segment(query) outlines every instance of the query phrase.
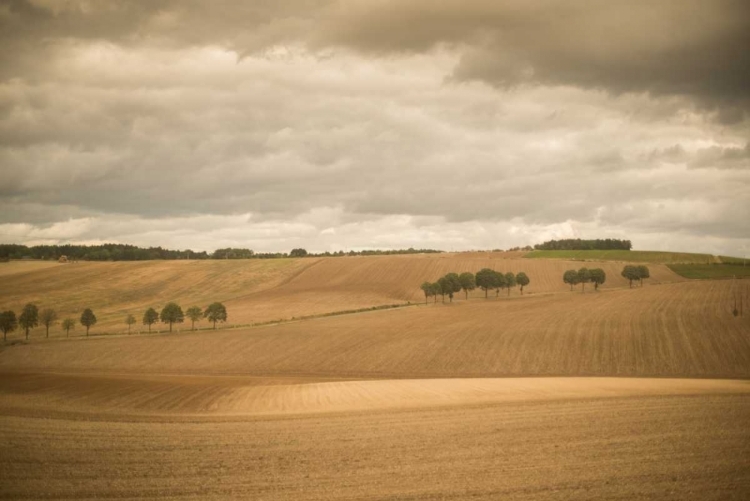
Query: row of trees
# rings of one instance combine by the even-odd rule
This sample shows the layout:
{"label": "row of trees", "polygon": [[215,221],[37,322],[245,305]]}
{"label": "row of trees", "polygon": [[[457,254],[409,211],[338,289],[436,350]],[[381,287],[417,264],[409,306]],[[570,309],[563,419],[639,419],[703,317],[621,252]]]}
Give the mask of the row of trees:
{"label": "row of trees", "polygon": [[562,239],[560,240],[552,240],[533,246],[537,250],[632,250],[632,244],[630,240],[610,239],[593,239],[589,240],[575,239]]}
{"label": "row of trees", "polygon": [[479,288],[485,291],[486,299],[490,290],[495,290],[497,297],[501,289],[507,289],[509,296],[511,288],[519,286],[521,294],[523,294],[523,288],[531,282],[529,278],[523,271],[516,274],[509,272],[504,274],[488,268],[484,268],[475,274],[468,272],[460,273],[449,273],[434,282],[424,282],[420,287],[425,296],[425,303],[429,297],[434,297],[436,302],[437,296],[441,294],[443,303],[447,295],[452,303],[454,294],[463,290],[467,300],[469,291]]}
{"label": "row of trees", "polygon": [[563,273],[563,282],[570,285],[571,291],[575,285],[580,284],[582,285],[582,292],[585,292],[585,283],[593,283],[596,291],[598,290],[598,286],[606,282],[606,273],[600,268],[590,269],[584,268],[577,270],[568,270]]}
{"label": "row of trees", "polygon": [[[585,291],[585,283],[594,283],[595,290],[606,281],[606,273],[601,268],[589,269],[584,267],[578,270],[568,270],[563,273],[563,282],[570,285],[571,291],[576,284],[582,284],[582,291]],[[641,265],[626,265],[620,274],[625,278],[629,280],[630,287],[632,288],[633,281],[639,281],[642,287],[644,278],[650,278],[650,272],[647,266]]]}
{"label": "row of trees", "polygon": [[[25,337],[28,341],[30,330],[40,325],[44,326],[46,331],[46,337],[49,338],[49,329],[58,322],[58,315],[56,311],[50,308],[45,308],[40,311],[35,304],[29,303],[23,309],[21,313],[17,318],[14,311],[10,310],[4,311],[0,313],[0,329],[3,333],[5,342],[7,339],[7,334],[14,331],[20,326],[25,332]],[[86,308],[82,313],[79,320],[81,324],[86,328],[86,335],[89,336],[89,329],[97,323],[97,319],[91,308]],[[69,336],[69,331],[75,327],[75,320],[69,317],[64,319],[61,324],[62,329],[66,331],[66,336]]]}
{"label": "row of trees", "polygon": [[[206,317],[212,323],[215,330],[217,322],[226,322],[227,318],[226,306],[219,302],[212,303],[204,310],[197,306],[190,307],[184,314],[178,303],[170,302],[162,310],[160,314],[153,308],[149,308],[144,314],[142,321],[151,333],[151,326],[160,320],[168,326],[171,333],[173,324],[183,322],[186,316],[192,323],[191,330],[195,329],[195,323]],[[30,330],[40,325],[45,327],[47,339],[51,327],[57,324],[59,319],[57,312],[53,309],[47,308],[40,310],[34,303],[29,303],[23,309],[18,318],[13,310],[0,312],[0,330],[3,334],[4,341],[7,341],[7,334],[14,331],[19,327],[25,331],[25,337],[28,341]],[[90,328],[97,323],[97,319],[91,308],[85,308],[79,319],[80,324],[86,328],[86,335],[88,338]],[[61,327],[68,338],[70,330],[74,329],[76,324],[75,319],[69,317],[62,320]],[[125,321],[130,334],[132,325],[136,324],[138,320],[131,314],[127,314]]]}
{"label": "row of trees", "polygon": [[[148,326],[149,333],[151,330],[151,326],[161,319],[161,322],[169,325],[169,332],[172,332],[173,324],[183,323],[186,316],[191,322],[191,330],[195,330],[195,323],[206,317],[212,323],[215,330],[217,322],[226,322],[227,318],[227,312],[226,308],[222,303],[218,302],[213,303],[204,310],[197,306],[193,306],[188,308],[185,313],[177,303],[171,302],[163,307],[160,314],[153,308],[148,308],[144,314],[142,320],[143,325]],[[131,313],[126,316],[125,322],[128,327],[128,333],[130,333],[131,326],[137,323],[136,319]]]}

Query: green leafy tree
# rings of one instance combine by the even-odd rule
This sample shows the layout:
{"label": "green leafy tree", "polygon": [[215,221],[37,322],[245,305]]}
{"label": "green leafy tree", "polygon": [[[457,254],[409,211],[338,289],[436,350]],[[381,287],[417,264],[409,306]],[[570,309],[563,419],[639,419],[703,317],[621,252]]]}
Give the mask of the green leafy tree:
{"label": "green leafy tree", "polygon": [[625,265],[622,271],[621,275],[629,281],[630,288],[632,288],[632,284],[634,280],[640,280],[640,274],[638,270],[637,266],[631,265]]}
{"label": "green leafy tree", "polygon": [[216,329],[216,322],[226,322],[227,318],[227,312],[225,306],[219,302],[215,302],[208,306],[204,311],[203,316],[213,323],[214,329]]}
{"label": "green leafy tree", "polygon": [[590,269],[591,282],[594,284],[595,290],[598,290],[598,287],[602,285],[606,282],[606,272],[600,268]]}
{"label": "green leafy tree", "polygon": [[172,327],[174,323],[182,323],[184,320],[184,314],[180,306],[173,302],[169,302],[161,311],[160,318],[163,323],[169,324],[169,331],[172,332]]}
{"label": "green leafy tree", "polygon": [[305,257],[309,254],[308,253],[304,248],[297,248],[292,250],[290,253],[290,257]]}
{"label": "green leafy tree", "polygon": [[570,285],[570,290],[572,291],[574,286],[578,284],[578,272],[575,270],[568,270],[564,272],[563,278],[563,282]]}
{"label": "green leafy tree", "polygon": [[516,281],[520,288],[521,295],[523,295],[523,291],[524,287],[529,285],[530,281],[529,277],[523,272],[519,272],[516,276]]}
{"label": "green leafy tree", "polygon": [[34,304],[30,303],[24,307],[20,316],[18,320],[19,325],[25,330],[25,338],[28,340],[30,330],[38,325],[39,317],[38,307]]}
{"label": "green leafy tree", "polygon": [[472,290],[476,289],[476,282],[475,275],[470,272],[464,272],[459,275],[459,281],[462,289],[465,293],[465,299],[468,299],[468,292]]}
{"label": "green leafy tree", "polygon": [[63,320],[61,325],[62,329],[66,331],[66,337],[69,337],[69,334],[70,330],[75,328],[75,320],[71,318],[67,318]]}
{"label": "green leafy tree", "polygon": [[507,272],[504,277],[508,294],[509,297],[510,293],[511,288],[516,286],[517,282],[517,277],[511,272]]}
{"label": "green leafy tree", "polygon": [[187,309],[186,312],[187,317],[191,320],[192,324],[191,326],[191,330],[194,330],[195,322],[200,321],[203,315],[203,312],[201,308],[197,306],[194,306]]}
{"label": "green leafy tree", "polygon": [[46,331],[46,338],[50,337],[49,336],[49,328],[57,322],[58,318],[56,311],[50,308],[45,308],[40,312],[39,316],[41,324],[45,327]]}
{"label": "green leafy tree", "polygon": [[650,278],[650,272],[648,267],[644,265],[640,265],[636,267],[638,274],[638,278],[641,288],[643,285],[643,279],[646,278]]}
{"label": "green leafy tree", "polygon": [[462,287],[459,275],[455,273],[448,273],[445,277],[448,285],[448,289],[447,293],[451,303],[455,293],[461,292]]}
{"label": "green leafy tree", "polygon": [[10,310],[0,313],[0,330],[2,330],[4,338],[4,342],[7,341],[7,333],[12,332],[16,329],[18,324],[15,313]]}
{"label": "green leafy tree", "polygon": [[159,320],[159,316],[154,308],[149,308],[144,314],[142,322],[143,324],[148,326],[149,334],[151,331],[151,326]]}
{"label": "green leafy tree", "polygon": [[423,292],[424,292],[425,298],[425,302],[427,305],[427,302],[428,298],[432,295],[433,291],[433,284],[429,282],[423,282],[423,283],[420,287]]}
{"label": "green leafy tree", "polygon": [[600,268],[590,269],[590,280],[594,285],[596,290],[598,290],[598,286],[603,284],[606,280],[606,274],[603,269]]}
{"label": "green leafy tree", "polygon": [[131,326],[137,323],[136,319],[132,314],[128,314],[126,317],[125,322],[127,324],[128,328],[128,334],[132,333],[131,332]]}
{"label": "green leafy tree", "polygon": [[476,273],[475,280],[477,287],[478,287],[485,292],[485,298],[489,297],[488,296],[488,291],[496,288],[496,273],[493,269],[485,268]]}
{"label": "green leafy tree", "polygon": [[493,271],[495,284],[496,296],[498,298],[500,290],[506,287],[507,283],[505,275],[501,272],[497,272]]}
{"label": "green leafy tree", "polygon": [[441,294],[441,290],[442,290],[441,286],[436,282],[431,284],[431,294],[434,298],[434,302],[435,304],[437,300],[437,296]]}
{"label": "green leafy tree", "polygon": [[452,286],[448,283],[448,279],[446,277],[442,277],[440,278],[439,278],[437,282],[436,282],[439,288],[439,295],[440,293],[442,297],[442,301],[444,304],[445,297],[448,293]]}
{"label": "green leafy tree", "polygon": [[578,282],[582,284],[582,292],[586,291],[585,290],[585,284],[591,281],[590,271],[586,268],[584,267],[579,269],[577,273],[578,277]]}
{"label": "green leafy tree", "polygon": [[97,319],[93,312],[90,308],[86,308],[83,312],[80,319],[80,323],[86,328],[86,336],[88,337],[90,328],[97,323]]}

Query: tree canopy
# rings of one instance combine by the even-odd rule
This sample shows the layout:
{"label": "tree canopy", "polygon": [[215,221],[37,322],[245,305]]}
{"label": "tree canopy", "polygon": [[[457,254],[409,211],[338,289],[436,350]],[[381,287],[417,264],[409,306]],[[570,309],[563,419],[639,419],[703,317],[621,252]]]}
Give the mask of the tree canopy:
{"label": "tree canopy", "polygon": [[569,284],[572,292],[573,287],[579,283],[578,278],[578,272],[575,270],[566,270],[563,275],[563,279],[564,283]]}
{"label": "tree canopy", "polygon": [[191,320],[192,324],[191,326],[191,330],[194,330],[195,322],[200,320],[203,316],[203,312],[201,308],[197,306],[193,306],[188,308],[186,312],[187,317]]}
{"label": "tree canopy", "polygon": [[485,292],[486,299],[488,295],[488,291],[496,288],[497,280],[497,275],[495,271],[489,268],[485,268],[476,273],[475,277],[476,285]]}
{"label": "tree canopy", "polygon": [[629,285],[632,289],[632,284],[634,280],[640,280],[640,273],[637,266],[631,265],[625,265],[621,273],[621,275],[629,281]]}
{"label": "tree canopy", "polygon": [[162,310],[160,316],[161,321],[169,325],[169,331],[172,332],[172,327],[174,323],[182,323],[184,320],[184,314],[180,306],[173,302],[169,302]]}
{"label": "tree canopy", "polygon": [[144,314],[142,322],[143,324],[148,326],[149,332],[151,332],[151,326],[159,320],[159,316],[154,308],[148,308]]}
{"label": "tree canopy", "polygon": [[16,329],[18,324],[16,316],[14,312],[10,310],[0,312],[0,330],[2,330],[4,338],[4,341],[7,341],[7,333],[12,332]]}
{"label": "tree canopy", "polygon": [[648,278],[650,278],[650,272],[648,267],[644,265],[640,265],[636,267],[638,275],[638,279],[640,283],[641,287],[643,284],[643,279]]}
{"label": "tree canopy", "polygon": [[508,295],[509,297],[511,288],[515,287],[517,283],[516,275],[515,275],[511,272],[509,272],[504,275],[505,285],[507,289]]}
{"label": "tree canopy", "polygon": [[582,284],[582,292],[585,291],[585,284],[591,281],[590,271],[585,267],[583,267],[579,269],[577,273],[578,277],[578,283]]}
{"label": "tree canopy", "polygon": [[30,329],[31,329],[37,326],[39,320],[38,309],[36,305],[32,303],[28,303],[23,309],[21,314],[18,319],[18,323],[25,331],[25,336],[27,340],[28,338]]}
{"label": "tree canopy", "polygon": [[40,311],[39,317],[41,323],[46,329],[46,337],[49,338],[49,328],[57,322],[58,318],[56,311],[50,308],[46,308]]}
{"label": "tree canopy", "polygon": [[520,288],[521,295],[523,295],[523,291],[524,287],[529,285],[530,281],[529,277],[527,276],[525,272],[519,272],[516,276],[516,281]]}
{"label": "tree canopy", "polygon": [[598,290],[598,286],[603,284],[606,280],[606,274],[603,269],[600,268],[590,269],[590,279],[593,284],[594,282],[595,290]]}
{"label": "tree canopy", "polygon": [[225,306],[219,302],[215,302],[210,305],[204,310],[203,316],[213,323],[214,330],[216,327],[216,322],[226,322],[227,318],[227,312]]}
{"label": "tree canopy", "polygon": [[470,272],[464,272],[459,275],[459,281],[462,289],[465,293],[465,298],[468,299],[468,292],[476,288],[476,284],[475,275]]}
{"label": "tree canopy", "polygon": [[63,320],[61,325],[62,329],[66,331],[66,337],[69,337],[69,331],[75,327],[75,320],[71,318],[67,318]]}
{"label": "tree canopy", "polygon": [[86,336],[88,337],[90,328],[97,323],[97,319],[93,312],[90,308],[85,308],[80,318],[80,322],[86,329]]}

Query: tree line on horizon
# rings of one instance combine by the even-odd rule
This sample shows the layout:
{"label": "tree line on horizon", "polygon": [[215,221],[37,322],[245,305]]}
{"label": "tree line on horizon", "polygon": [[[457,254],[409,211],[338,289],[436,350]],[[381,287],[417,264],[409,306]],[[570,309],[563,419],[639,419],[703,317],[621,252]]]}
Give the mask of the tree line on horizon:
{"label": "tree line on horizon", "polygon": [[444,251],[432,249],[366,250],[313,253],[301,248],[294,249],[290,252],[260,253],[244,248],[222,248],[210,253],[206,251],[180,250],[172,250],[159,247],[142,248],[137,246],[125,244],[77,245],[68,244],[28,246],[17,244],[0,244],[0,260],[27,259],[56,260],[63,256],[70,260],[101,261],[181,260],[238,259],[275,259],[293,257],[329,257],[412,254],[423,253],[440,253]]}
{"label": "tree line on horizon", "polygon": [[[197,306],[190,307],[184,314],[182,308],[174,302],[168,302],[159,314],[153,307],[147,309],[142,318],[142,323],[148,327],[148,331],[151,332],[151,326],[158,321],[169,325],[169,332],[172,332],[172,324],[184,322],[186,316],[192,322],[191,330],[195,330],[195,323],[205,318],[212,323],[215,330],[217,322],[227,322],[227,309],[221,302],[214,302],[204,310]],[[17,318],[13,310],[0,311],[0,329],[3,333],[3,340],[7,342],[7,334],[14,331],[19,327],[25,331],[25,339],[29,340],[29,331],[40,325],[44,326],[46,330],[46,338],[49,338],[49,329],[59,321],[58,313],[52,308],[39,309],[35,303],[28,303]],[[79,319],[79,323],[86,328],[86,335],[88,338],[90,328],[97,323],[97,319],[91,308],[85,308]],[[61,327],[66,333],[68,338],[70,330],[74,329],[76,324],[75,319],[68,317],[61,321]],[[130,335],[132,325],[138,323],[134,315],[128,314],[125,320]]]}
{"label": "tree line on horizon", "polygon": [[517,274],[510,272],[504,274],[488,268],[484,268],[476,273],[466,272],[460,274],[453,272],[446,274],[435,282],[424,282],[420,287],[425,296],[425,304],[429,297],[434,297],[436,303],[438,294],[442,296],[443,303],[447,295],[451,303],[455,294],[463,290],[465,294],[465,299],[468,299],[468,292],[479,288],[485,292],[486,299],[490,290],[495,290],[497,298],[501,289],[507,289],[509,296],[511,288],[519,286],[521,294],[523,294],[523,288],[531,282],[529,278],[524,271]]}
{"label": "tree line on horizon", "polygon": [[588,240],[578,239],[570,239],[550,240],[533,246],[535,250],[632,250],[632,244],[630,240],[611,239],[592,239]]}

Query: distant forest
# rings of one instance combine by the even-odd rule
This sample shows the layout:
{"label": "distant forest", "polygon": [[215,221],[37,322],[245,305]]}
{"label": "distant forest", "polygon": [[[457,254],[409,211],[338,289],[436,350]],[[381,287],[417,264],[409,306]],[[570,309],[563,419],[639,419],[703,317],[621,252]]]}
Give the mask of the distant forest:
{"label": "distant forest", "polygon": [[563,239],[561,240],[552,240],[533,246],[537,250],[632,250],[632,244],[630,240],[608,239],[595,239],[591,240],[573,239]]}
{"label": "distant forest", "polygon": [[101,261],[128,261],[193,259],[197,260],[214,259],[270,259],[292,257],[305,257],[375,255],[408,254],[425,253],[438,253],[443,251],[429,249],[375,250],[326,252],[317,254],[308,252],[304,249],[294,249],[289,253],[257,253],[250,249],[236,248],[230,248],[218,249],[211,254],[205,251],[179,250],[173,250],[156,247],[145,248],[124,244],[80,245],[49,245],[29,246],[14,244],[0,244],[0,259],[4,260],[13,259],[33,259],[56,260],[63,256],[70,260]]}

